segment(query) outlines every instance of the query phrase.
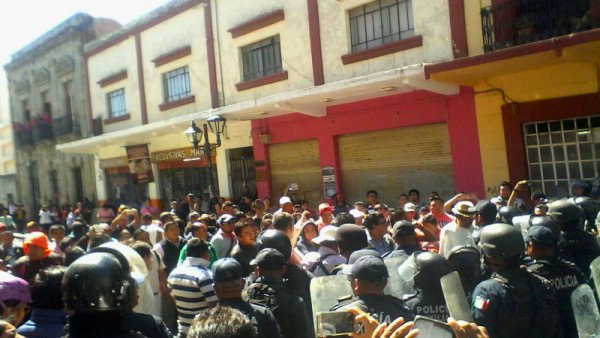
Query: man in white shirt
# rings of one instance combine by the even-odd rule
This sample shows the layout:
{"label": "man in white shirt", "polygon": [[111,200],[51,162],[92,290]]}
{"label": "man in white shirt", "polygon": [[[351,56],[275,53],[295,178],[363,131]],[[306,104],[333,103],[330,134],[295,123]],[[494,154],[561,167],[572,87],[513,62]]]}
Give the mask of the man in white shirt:
{"label": "man in white shirt", "polygon": [[440,241],[439,254],[447,258],[452,249],[457,246],[468,246],[477,247],[473,238],[473,232],[475,228],[473,225],[473,220],[475,215],[476,209],[472,202],[468,201],[460,201],[454,207],[452,211],[456,217],[456,221],[446,224],[442,229],[440,235]]}

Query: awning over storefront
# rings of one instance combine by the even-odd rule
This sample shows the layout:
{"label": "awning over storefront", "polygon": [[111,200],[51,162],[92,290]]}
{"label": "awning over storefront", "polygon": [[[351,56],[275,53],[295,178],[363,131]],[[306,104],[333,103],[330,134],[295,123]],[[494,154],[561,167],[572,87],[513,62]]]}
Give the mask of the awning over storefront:
{"label": "awning over storefront", "polygon": [[312,87],[241,102],[226,106],[171,118],[131,128],[121,130],[72,142],[57,145],[57,150],[65,152],[78,153],[97,153],[100,147],[118,144],[123,145],[139,143],[140,137],[153,137],[180,133],[187,128],[192,120],[201,121],[215,115],[220,115],[230,120],[247,120],[258,119],[293,113],[300,113],[321,118],[327,114],[327,108],[331,106],[391,95],[420,90],[424,90],[444,95],[454,95],[459,93],[459,86],[437,82],[432,80],[426,80],[424,64],[418,64],[336,82],[329,83],[316,87]]}
{"label": "awning over storefront", "polygon": [[425,78],[460,85],[475,86],[485,79],[533,69],[555,65],[576,62],[600,64],[600,28],[518,46],[478,55],[425,66]]}

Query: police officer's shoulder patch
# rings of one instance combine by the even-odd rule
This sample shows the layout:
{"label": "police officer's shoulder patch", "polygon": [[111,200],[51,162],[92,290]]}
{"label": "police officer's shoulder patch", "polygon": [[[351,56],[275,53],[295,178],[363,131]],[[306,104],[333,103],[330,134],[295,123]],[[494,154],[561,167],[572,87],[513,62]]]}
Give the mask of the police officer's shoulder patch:
{"label": "police officer's shoulder patch", "polygon": [[476,296],[474,300],[473,301],[473,306],[478,309],[482,311],[486,311],[488,307],[490,302],[489,299],[486,298],[482,296]]}

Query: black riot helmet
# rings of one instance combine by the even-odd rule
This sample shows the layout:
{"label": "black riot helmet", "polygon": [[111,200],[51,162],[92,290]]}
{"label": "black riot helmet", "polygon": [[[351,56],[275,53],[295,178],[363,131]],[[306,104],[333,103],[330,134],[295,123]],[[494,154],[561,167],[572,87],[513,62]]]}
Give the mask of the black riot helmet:
{"label": "black riot helmet", "polygon": [[536,226],[543,226],[548,228],[552,230],[553,234],[558,238],[560,237],[560,226],[559,222],[549,216],[537,216],[535,217],[531,217],[529,222],[529,226],[530,228]]}
{"label": "black riot helmet", "polygon": [[126,258],[119,252],[115,250],[104,250],[100,252],[91,252],[81,257],[71,264],[65,274],[62,284],[64,302],[69,310],[83,312],[110,311],[128,309],[132,304],[132,298],[134,293],[135,281],[131,278],[129,264]]}
{"label": "black riot helmet", "polygon": [[276,250],[283,254],[287,261],[291,257],[292,249],[291,242],[288,236],[283,232],[279,230],[270,229],[266,230],[259,234],[257,241],[260,250],[267,248],[271,248]]}
{"label": "black riot helmet", "polygon": [[520,211],[515,207],[513,206],[503,206],[498,210],[498,214],[500,218],[504,223],[512,225],[512,219],[517,216],[521,215]]}
{"label": "black riot helmet", "polygon": [[525,249],[525,243],[521,231],[514,227],[508,224],[498,223],[486,226],[482,230],[479,245],[484,255],[496,259],[509,259],[523,254]]}
{"label": "black riot helmet", "polygon": [[475,247],[469,246],[457,246],[452,249],[449,254],[447,259],[451,269],[458,272],[464,289],[468,293],[472,291],[479,281],[482,272],[481,269],[481,256],[479,251]]}
{"label": "black riot helmet", "polygon": [[416,267],[416,274],[414,278],[414,283],[416,288],[424,291],[425,292],[441,292],[441,286],[440,281],[441,277],[449,273],[451,270],[449,263],[444,257],[438,254],[426,251],[415,254],[414,260]]}
{"label": "black riot helmet", "polygon": [[573,180],[570,184],[570,188],[571,192],[574,197],[585,196],[589,196],[592,189],[592,185],[588,182],[583,180],[577,179]]}
{"label": "black riot helmet", "polygon": [[575,204],[570,201],[566,200],[559,200],[549,204],[547,215],[559,222],[563,230],[574,229],[580,229],[583,225],[583,211]]}

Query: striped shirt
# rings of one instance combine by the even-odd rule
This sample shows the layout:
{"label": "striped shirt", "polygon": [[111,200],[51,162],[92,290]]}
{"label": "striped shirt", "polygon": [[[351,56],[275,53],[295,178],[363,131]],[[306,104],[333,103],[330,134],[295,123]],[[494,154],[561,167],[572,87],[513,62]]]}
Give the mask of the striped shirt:
{"label": "striped shirt", "polygon": [[214,292],[212,275],[211,271],[207,269],[209,261],[202,258],[188,257],[181,266],[174,269],[170,274],[167,281],[176,304],[178,316],[178,329],[180,333],[186,334],[193,321],[194,317],[202,311],[209,308],[210,303],[219,301]]}

